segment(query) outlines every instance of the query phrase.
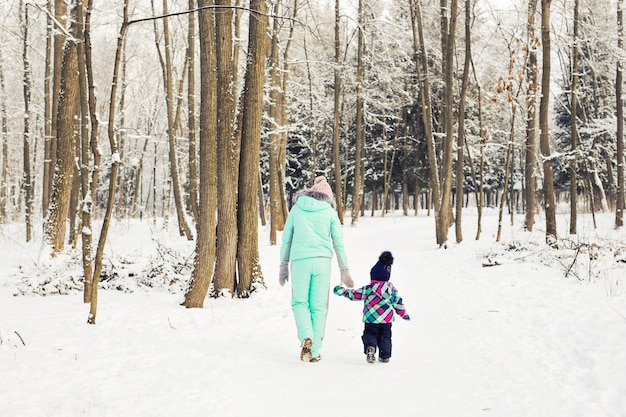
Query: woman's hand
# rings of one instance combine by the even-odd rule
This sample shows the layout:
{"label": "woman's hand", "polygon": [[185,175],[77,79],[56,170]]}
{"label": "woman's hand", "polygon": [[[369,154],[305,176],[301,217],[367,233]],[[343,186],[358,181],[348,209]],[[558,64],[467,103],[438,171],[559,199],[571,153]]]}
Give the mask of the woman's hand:
{"label": "woman's hand", "polygon": [[350,275],[349,268],[344,268],[346,269],[341,270],[341,283],[345,286],[349,288],[350,288],[354,287],[354,283]]}
{"label": "woman's hand", "polygon": [[284,286],[285,284],[289,279],[289,273],[288,262],[281,262],[279,272],[279,282],[280,286]]}

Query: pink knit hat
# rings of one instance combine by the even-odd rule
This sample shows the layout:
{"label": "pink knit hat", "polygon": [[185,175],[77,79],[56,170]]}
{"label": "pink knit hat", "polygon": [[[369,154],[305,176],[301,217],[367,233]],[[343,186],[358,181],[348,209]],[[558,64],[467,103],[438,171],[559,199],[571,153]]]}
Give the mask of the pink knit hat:
{"label": "pink knit hat", "polygon": [[319,176],[314,179],[314,184],[310,189],[313,191],[320,192],[325,194],[332,198],[333,197],[333,193],[331,188],[326,179],[324,176]]}

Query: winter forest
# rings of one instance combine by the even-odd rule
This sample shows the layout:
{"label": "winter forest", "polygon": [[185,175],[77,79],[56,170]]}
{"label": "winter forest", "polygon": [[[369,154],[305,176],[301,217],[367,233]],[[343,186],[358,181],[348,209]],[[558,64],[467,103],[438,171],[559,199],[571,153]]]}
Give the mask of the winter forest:
{"label": "winter forest", "polygon": [[[484,208],[497,208],[500,225],[522,212],[525,230],[545,229],[545,245],[559,247],[555,209],[560,203],[569,205],[569,234],[577,233],[577,214],[614,213],[616,229],[622,227],[624,203],[623,0],[96,0],[10,0],[0,2],[0,114],[1,120],[0,223],[23,225],[20,241],[42,240],[42,258],[52,258],[77,249],[84,274],[84,301],[91,304],[89,321],[95,324],[99,281],[103,273],[103,256],[111,223],[118,219],[135,218],[156,224],[156,218],[177,223],[181,239],[195,241],[193,267],[182,305],[201,308],[207,295],[247,298],[264,279],[259,260],[259,225],[269,223],[269,243],[275,245],[296,192],[311,185],[315,176],[326,175],[335,192],[337,211],[344,224],[357,227],[362,216],[383,216],[390,211],[434,218],[433,243],[441,247],[481,237],[481,213]],[[478,227],[463,227],[463,213],[469,206],[478,211]]]}

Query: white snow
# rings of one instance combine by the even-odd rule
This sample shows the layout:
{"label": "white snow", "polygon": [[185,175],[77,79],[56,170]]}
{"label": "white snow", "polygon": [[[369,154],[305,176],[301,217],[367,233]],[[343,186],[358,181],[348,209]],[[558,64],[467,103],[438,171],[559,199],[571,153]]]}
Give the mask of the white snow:
{"label": "white snow", "polygon": [[[403,298],[412,321],[395,320],[393,327],[393,354],[390,364],[366,363],[361,344],[361,304],[332,295],[321,363],[304,363],[299,360],[299,345],[290,306],[290,284],[278,286],[279,246],[269,246],[269,226],[260,230],[261,261],[267,288],[246,299],[207,298],[203,309],[185,309],[179,305],[183,297],[181,277],[188,276],[194,243],[179,237],[175,224],[167,231],[152,229],[152,220],[113,223],[106,253],[108,268],[119,276],[101,284],[96,325],[86,324],[90,305],[84,303],[75,277],[80,275],[80,257],[65,256],[42,269],[37,267],[39,245],[19,243],[22,225],[6,225],[0,234],[0,416],[38,417],[110,416],[245,417],[394,415],[440,417],[624,417],[626,392],[626,294],[623,290],[625,233],[612,230],[613,215],[599,215],[597,232],[586,216],[579,221],[579,236],[567,237],[568,218],[559,214],[559,232],[568,238],[564,242],[581,249],[548,250],[540,218],[533,233],[522,231],[523,218],[516,217],[517,226],[504,226],[503,243],[496,243],[497,211],[485,212],[481,240],[475,241],[476,214],[463,213],[464,241],[439,250],[434,241],[434,219],[421,215],[361,218],[357,227],[343,226],[352,277],[358,287],[369,282],[369,271],[382,250],[390,250],[395,256],[391,279]],[[47,280],[47,296],[32,295],[40,280]],[[333,260],[333,281],[339,283],[339,270]],[[54,286],[64,286],[65,295],[55,295]],[[482,267],[487,258],[497,266]],[[452,227],[448,242],[455,241]]]}

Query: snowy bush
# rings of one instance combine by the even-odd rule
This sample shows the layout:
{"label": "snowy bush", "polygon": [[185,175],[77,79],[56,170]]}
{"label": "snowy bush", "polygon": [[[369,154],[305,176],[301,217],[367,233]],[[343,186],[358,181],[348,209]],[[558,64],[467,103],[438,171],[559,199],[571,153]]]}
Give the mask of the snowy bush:
{"label": "snowy bush", "polygon": [[[141,289],[152,288],[166,290],[173,293],[179,293],[183,291],[191,274],[192,266],[191,260],[174,251],[165,249],[161,246],[158,256],[105,256],[101,273],[99,288],[131,293]],[[15,295],[37,295],[41,296],[69,294],[84,291],[84,273],[82,267],[80,250],[72,250],[47,261],[45,266],[37,265],[28,270],[22,268],[19,273],[20,279]]]}

